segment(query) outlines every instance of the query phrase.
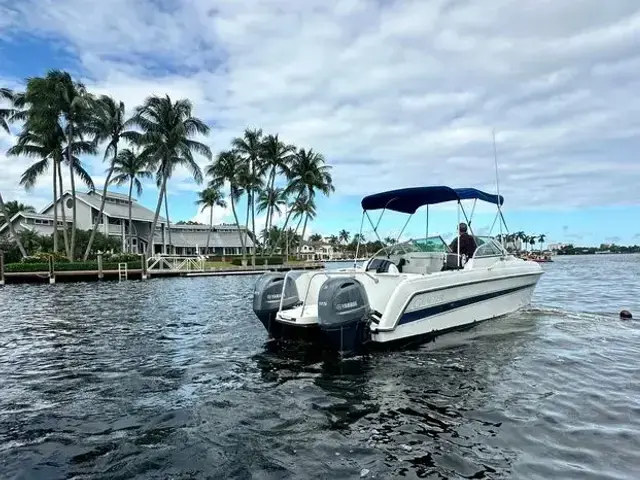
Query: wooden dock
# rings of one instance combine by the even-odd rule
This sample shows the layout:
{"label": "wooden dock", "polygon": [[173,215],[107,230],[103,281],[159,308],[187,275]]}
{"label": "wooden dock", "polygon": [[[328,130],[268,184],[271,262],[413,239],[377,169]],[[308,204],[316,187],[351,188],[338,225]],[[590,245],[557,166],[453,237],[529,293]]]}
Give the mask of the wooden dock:
{"label": "wooden dock", "polygon": [[[203,270],[174,270],[168,269],[148,270],[146,274],[148,278],[222,276],[249,275],[259,275],[267,271],[312,270],[325,268],[322,262],[302,263],[275,265],[270,265],[215,267],[207,268]],[[78,270],[74,271],[55,271],[53,277],[48,271],[32,272],[4,272],[0,279],[4,281],[0,284],[33,283],[82,282],[104,280],[117,281],[121,280],[121,272],[117,270]],[[127,280],[144,280],[143,269],[128,269],[127,274]]]}

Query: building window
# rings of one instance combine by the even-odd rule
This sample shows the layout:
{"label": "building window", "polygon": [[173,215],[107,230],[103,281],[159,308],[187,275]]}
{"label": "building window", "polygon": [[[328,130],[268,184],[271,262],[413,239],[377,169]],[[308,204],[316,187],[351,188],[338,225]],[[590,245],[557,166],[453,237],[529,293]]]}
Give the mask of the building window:
{"label": "building window", "polygon": [[66,204],[67,209],[72,209],[73,207],[73,200],[70,198],[69,197],[66,201],[65,206]]}

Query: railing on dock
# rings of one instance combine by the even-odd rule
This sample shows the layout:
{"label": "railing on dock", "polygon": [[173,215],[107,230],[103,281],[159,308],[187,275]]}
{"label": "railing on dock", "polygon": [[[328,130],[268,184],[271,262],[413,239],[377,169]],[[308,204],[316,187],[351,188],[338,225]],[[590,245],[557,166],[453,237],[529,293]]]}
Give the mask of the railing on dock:
{"label": "railing on dock", "polygon": [[147,260],[147,271],[150,272],[161,270],[180,271],[185,271],[189,272],[194,271],[205,271],[205,266],[206,258],[202,256],[184,256],[162,255],[157,255],[148,259]]}

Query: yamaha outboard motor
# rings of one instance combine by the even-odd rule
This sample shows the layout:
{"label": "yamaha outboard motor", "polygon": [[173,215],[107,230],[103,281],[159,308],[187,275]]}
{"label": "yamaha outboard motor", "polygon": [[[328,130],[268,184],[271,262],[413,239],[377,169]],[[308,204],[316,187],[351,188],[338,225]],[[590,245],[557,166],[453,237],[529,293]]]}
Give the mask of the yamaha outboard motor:
{"label": "yamaha outboard motor", "polygon": [[284,286],[284,297],[282,300],[282,308],[285,309],[291,308],[299,303],[299,298],[294,278],[289,277],[285,285],[285,273],[264,273],[258,280],[254,288],[253,309],[255,313],[267,330],[271,338],[279,339],[283,337],[282,325],[275,318],[280,306],[282,292]]}
{"label": "yamaha outboard motor", "polygon": [[370,311],[370,307],[366,291],[362,283],[353,278],[345,277],[334,277],[328,279],[321,287],[318,299],[318,322],[326,340],[333,348],[342,352],[354,352],[360,349],[368,334],[366,321]]}

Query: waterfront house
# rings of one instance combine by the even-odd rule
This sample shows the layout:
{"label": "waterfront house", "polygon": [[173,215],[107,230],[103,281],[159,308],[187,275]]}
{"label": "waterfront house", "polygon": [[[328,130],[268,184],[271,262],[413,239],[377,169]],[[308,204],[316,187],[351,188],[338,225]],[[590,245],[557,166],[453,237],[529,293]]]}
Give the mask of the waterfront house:
{"label": "waterfront house", "polygon": [[[240,230],[247,247],[247,252],[251,253],[254,246],[251,236],[245,229],[234,224],[214,225],[211,233],[209,249],[205,252],[209,225],[185,225],[167,224],[166,219],[160,215],[153,237],[153,253],[172,253],[180,255],[208,254],[215,255],[237,255],[242,253]],[[149,233],[153,222],[154,212],[138,203],[135,199],[131,199],[132,223],[131,232],[128,225],[129,211],[129,196],[108,191],[102,217],[98,231],[106,235],[118,237],[122,240],[123,250],[130,236],[134,253],[143,253],[148,245]],[[67,224],[71,225],[73,210],[73,196],[67,191],[55,203],[50,203],[39,213],[19,212],[10,219],[17,231],[30,230],[42,235],[52,235],[54,230],[54,209],[58,210],[58,224],[62,226],[62,209],[64,209]],[[96,191],[76,194],[76,216],[77,228],[81,230],[91,230],[100,210],[102,194]],[[7,233],[9,225],[5,224],[0,227],[0,236]]]}
{"label": "waterfront house", "polygon": [[303,259],[308,260],[331,260],[335,258],[336,254],[332,245],[328,243],[320,242],[310,242],[304,241],[298,250],[298,256]]}

